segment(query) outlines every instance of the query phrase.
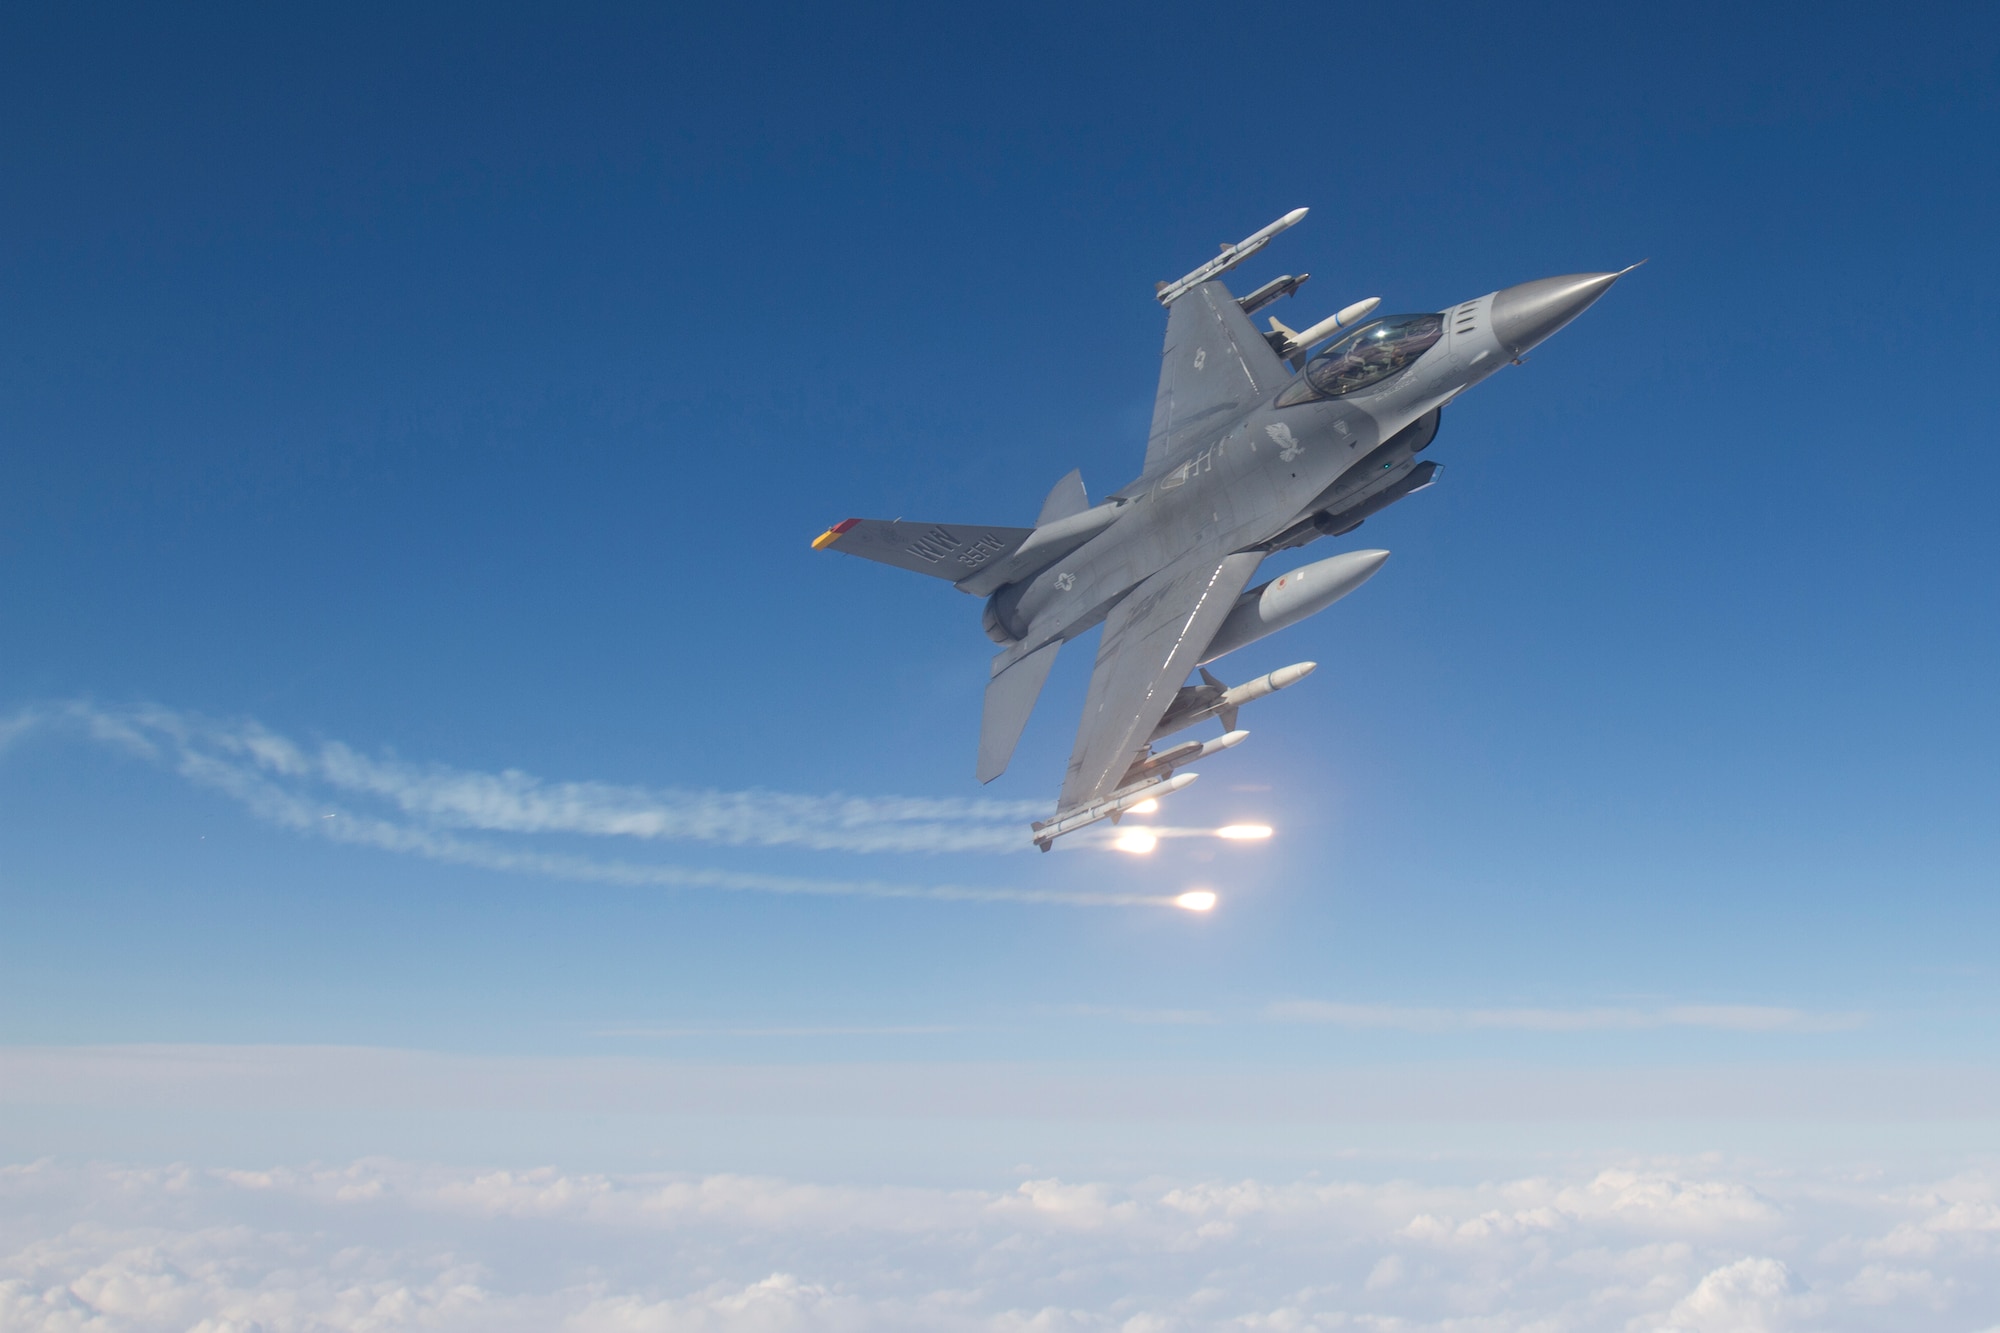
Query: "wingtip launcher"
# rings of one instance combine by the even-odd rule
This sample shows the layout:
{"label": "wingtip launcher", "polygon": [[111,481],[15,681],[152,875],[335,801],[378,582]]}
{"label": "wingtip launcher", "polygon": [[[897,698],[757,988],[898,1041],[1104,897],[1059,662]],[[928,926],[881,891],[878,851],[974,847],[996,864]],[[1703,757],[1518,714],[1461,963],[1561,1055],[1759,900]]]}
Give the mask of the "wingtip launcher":
{"label": "wingtip launcher", "polygon": [[810,547],[815,551],[824,549],[832,545],[861,520],[854,518],[850,518],[831,527],[813,540]]}
{"label": "wingtip launcher", "polygon": [[1031,840],[1043,852],[1049,851],[1057,838],[1104,820],[1119,815],[1146,800],[1159,798],[1178,791],[1193,783],[1199,775],[1191,772],[1172,776],[1156,777],[1119,790],[1100,800],[1059,814],[1047,821],[1037,821],[1031,825]]}
{"label": "wingtip launcher", "polygon": [[1172,283],[1159,284],[1156,288],[1156,299],[1163,305],[1169,305],[1190,290],[1225,273],[1259,252],[1278,234],[1296,224],[1306,216],[1308,209],[1301,207],[1294,210],[1237,243],[1223,246],[1218,256]]}

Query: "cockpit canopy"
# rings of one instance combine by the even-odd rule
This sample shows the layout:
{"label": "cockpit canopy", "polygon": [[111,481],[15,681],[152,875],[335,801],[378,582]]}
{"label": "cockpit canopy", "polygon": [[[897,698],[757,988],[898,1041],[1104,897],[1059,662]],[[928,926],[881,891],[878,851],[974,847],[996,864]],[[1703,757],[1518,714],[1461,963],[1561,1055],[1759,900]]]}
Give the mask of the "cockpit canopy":
{"label": "cockpit canopy", "polygon": [[1386,379],[1409,365],[1440,340],[1445,322],[1441,314],[1396,315],[1366,324],[1339,339],[1307,364],[1302,374],[1275,400],[1278,407],[1341,396]]}

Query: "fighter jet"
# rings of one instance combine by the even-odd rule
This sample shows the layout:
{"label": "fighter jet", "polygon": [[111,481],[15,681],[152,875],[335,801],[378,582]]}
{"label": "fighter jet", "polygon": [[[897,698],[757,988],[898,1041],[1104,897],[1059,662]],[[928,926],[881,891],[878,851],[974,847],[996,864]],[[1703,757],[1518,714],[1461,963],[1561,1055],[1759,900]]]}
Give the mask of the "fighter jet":
{"label": "fighter jet", "polygon": [[[1436,437],[1443,407],[1571,322],[1631,269],[1545,278],[1505,288],[1433,312],[1374,316],[1379,297],[1357,302],[1300,332],[1272,319],[1261,333],[1250,319],[1261,307],[1296,292],[1309,275],[1283,276],[1238,299],[1219,279],[1307,214],[1301,207],[1155,292],[1168,314],[1162,369],[1139,477],[1093,506],[1076,470],[1055,483],[1032,528],[847,518],[811,543],[948,581],[985,601],[984,630],[1000,646],[986,690],[976,772],[987,783],[1005,771],[1061,645],[1103,625],[1084,712],[1053,816],[1028,830],[1044,852],[1056,838],[1178,790],[1197,776],[1174,770],[1238,742],[1237,709],[1305,677],[1315,664],[1300,662],[1232,689],[1204,669],[1213,660],[1320,611],[1370,578],[1390,555],[1386,550],[1351,551],[1249,586],[1267,556],[1354,530],[1368,517],[1436,482],[1440,465],[1417,457]],[[1156,752],[1154,742],[1213,717],[1225,735]],[[1183,684],[1200,667],[1201,684]]]}

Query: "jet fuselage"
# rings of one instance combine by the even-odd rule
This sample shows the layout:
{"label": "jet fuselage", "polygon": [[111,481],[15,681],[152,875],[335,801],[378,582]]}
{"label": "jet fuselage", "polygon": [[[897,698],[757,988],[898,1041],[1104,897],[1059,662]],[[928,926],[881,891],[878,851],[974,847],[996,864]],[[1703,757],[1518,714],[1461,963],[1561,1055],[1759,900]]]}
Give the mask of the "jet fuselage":
{"label": "jet fuselage", "polygon": [[[933,577],[987,599],[983,625],[1004,649],[993,659],[982,716],[977,777],[985,783],[1004,772],[1061,644],[1103,624],[1084,712],[1054,817],[1032,830],[1039,847],[1191,779],[1169,771],[1186,760],[1186,746],[1156,755],[1150,743],[1213,713],[1232,736],[1237,704],[1280,688],[1313,669],[1303,662],[1232,689],[1205,675],[1201,686],[1182,684],[1201,665],[1317,613],[1373,575],[1389,553],[1363,549],[1309,564],[1256,588],[1248,586],[1268,553],[1357,527],[1368,515],[1431,482],[1437,467],[1416,457],[1434,438],[1443,406],[1577,317],[1622,274],[1577,274],[1519,284],[1435,313],[1369,318],[1371,298],[1298,335],[1276,322],[1261,335],[1247,317],[1276,288],[1296,289],[1299,279],[1281,278],[1238,301],[1216,277],[1302,215],[1296,211],[1158,293],[1170,316],[1142,475],[1093,508],[1077,471],[1051,489],[1033,529],[851,518],[828,529],[813,542]],[[1318,355],[1302,360],[1315,339],[1339,333]]]}
{"label": "jet fuselage", "polygon": [[1279,407],[1290,386],[1217,427],[1211,442],[1185,451],[1116,492],[1106,502],[1122,505],[1115,522],[1068,556],[1032,578],[1002,591],[997,609],[1021,656],[1053,640],[1073,639],[1101,622],[1108,608],[1132,587],[1185,552],[1211,543],[1238,550],[1259,548],[1332,504],[1349,509],[1407,474],[1429,434],[1383,457],[1377,447],[1513,359],[1492,326],[1492,307],[1502,293],[1492,293],[1445,311],[1443,335],[1410,365],[1377,384],[1337,397]]}

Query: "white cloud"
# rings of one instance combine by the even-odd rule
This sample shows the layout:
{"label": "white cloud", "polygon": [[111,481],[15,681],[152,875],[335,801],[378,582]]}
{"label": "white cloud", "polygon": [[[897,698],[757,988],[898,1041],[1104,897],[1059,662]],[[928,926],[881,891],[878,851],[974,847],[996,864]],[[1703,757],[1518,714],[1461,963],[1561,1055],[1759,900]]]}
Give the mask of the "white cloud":
{"label": "white cloud", "polygon": [[1805,1290],[1784,1262],[1769,1257],[1751,1256],[1720,1267],[1704,1275],[1693,1291],[1674,1306],[1661,1327],[1663,1333],[1775,1333],[1796,1327],[1820,1312],[1825,1303]]}
{"label": "white cloud", "polygon": [[874,1308],[854,1295],[800,1280],[789,1273],[776,1273],[746,1286],[715,1284],[687,1296],[653,1301],[629,1295],[596,1299],[563,1323],[565,1333],[702,1333],[708,1330],[755,1330],[759,1333],[781,1333],[788,1330],[853,1330],[860,1333],[875,1327],[923,1327],[902,1319],[889,1320],[890,1311]]}
{"label": "white cloud", "polygon": [[1002,1189],[843,1185],[743,1176],[577,1174],[549,1168],[474,1169],[368,1159],[344,1165],[227,1170],[28,1164],[0,1169],[0,1328],[13,1333],[248,1333],[565,1330],[571,1333],[904,1330],[1334,1330],[1746,1333],[1889,1328],[1915,1333],[1987,1327],[1999,1312],[1983,1255],[1941,1256],[1918,1268],[1848,1257],[1910,1217],[1936,1215],[1920,1182],[1900,1190],[1728,1166],[1711,1161],[1602,1164],[1579,1171],[1495,1179],[1368,1180],[1113,1182],[1036,1177]]}
{"label": "white cloud", "polygon": [[1871,1240],[1862,1250],[1866,1255],[1905,1262],[1940,1255],[1974,1255],[2000,1258],[2000,1186],[1983,1173],[1974,1172],[1952,1178],[1901,1197],[1907,1218],[1886,1234]]}
{"label": "white cloud", "polygon": [[1405,1265],[1400,1255],[1391,1254],[1381,1259],[1372,1267],[1364,1284],[1364,1291],[1375,1292],[1395,1287],[1405,1279]]}
{"label": "white cloud", "polygon": [[1942,1282],[1927,1270],[1899,1268],[1871,1263],[1843,1285],[1842,1292],[1850,1300],[1859,1305],[1890,1305],[1913,1300],[1920,1301],[1934,1308],[1941,1308],[1946,1299],[1948,1283]]}
{"label": "white cloud", "polygon": [[1678,1232],[1707,1231],[1736,1224],[1769,1222],[1778,1219],[1779,1210],[1743,1183],[1705,1179],[1690,1179],[1671,1172],[1612,1169],[1600,1173],[1586,1185],[1565,1187],[1551,1198],[1553,1207],[1568,1216]]}

